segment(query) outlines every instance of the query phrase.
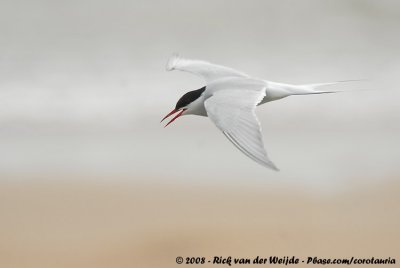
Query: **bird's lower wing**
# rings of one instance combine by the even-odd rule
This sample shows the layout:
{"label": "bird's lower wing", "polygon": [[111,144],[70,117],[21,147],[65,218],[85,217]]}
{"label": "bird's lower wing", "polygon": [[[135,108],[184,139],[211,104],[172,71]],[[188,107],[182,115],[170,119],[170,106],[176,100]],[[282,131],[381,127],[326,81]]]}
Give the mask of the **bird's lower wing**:
{"label": "bird's lower wing", "polygon": [[222,90],[215,93],[205,101],[205,106],[208,116],[213,122],[235,146],[247,156],[263,166],[276,170],[279,170],[268,158],[262,139],[261,128],[255,113],[255,106],[261,101],[265,95],[265,91],[231,89],[229,90]]}

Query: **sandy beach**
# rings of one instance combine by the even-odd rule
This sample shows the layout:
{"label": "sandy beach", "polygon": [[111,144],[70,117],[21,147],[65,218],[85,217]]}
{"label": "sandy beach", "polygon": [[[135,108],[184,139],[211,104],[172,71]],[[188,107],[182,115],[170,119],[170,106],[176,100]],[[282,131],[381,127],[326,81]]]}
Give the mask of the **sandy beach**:
{"label": "sandy beach", "polygon": [[[128,179],[117,182],[96,182],[90,179],[83,182],[65,180],[56,182],[47,180],[2,182],[0,189],[0,266],[12,268],[37,267],[177,267],[175,260],[176,256],[191,257],[205,257],[210,260],[215,256],[253,258],[257,256],[295,256],[305,259],[310,256],[333,258],[358,257],[399,258],[400,238],[399,183],[392,183],[362,187],[352,187],[343,192],[326,197],[311,195],[305,191],[295,191],[274,187],[270,188],[205,186],[193,187],[169,184],[164,181],[151,179],[145,183],[129,183]],[[214,267],[207,264],[202,267]]]}

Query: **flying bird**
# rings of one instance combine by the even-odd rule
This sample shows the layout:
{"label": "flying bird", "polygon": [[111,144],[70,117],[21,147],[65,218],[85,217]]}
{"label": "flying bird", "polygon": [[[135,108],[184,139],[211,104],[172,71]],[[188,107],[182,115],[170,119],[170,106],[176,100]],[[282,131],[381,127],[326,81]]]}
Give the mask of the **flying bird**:
{"label": "flying bird", "polygon": [[188,92],[181,97],[176,104],[175,108],[163,118],[161,122],[174,114],[177,114],[164,126],[166,127],[179,117],[185,115],[195,115],[208,117],[239,150],[254,161],[266,167],[277,171],[279,170],[273,162],[269,159],[263,142],[260,124],[255,113],[256,106],[260,105],[294,95],[303,95],[333,93],[339,91],[327,91],[317,90],[321,87],[353,80],[342,81],[327,83],[321,83],[298,85],[294,85],[269,81],[251,77],[244,73],[231,68],[210,63],[205,61],[186,59],[176,54],[170,57],[166,67],[167,71],[178,70],[188,72],[199,76],[204,79],[206,84],[204,87]]}

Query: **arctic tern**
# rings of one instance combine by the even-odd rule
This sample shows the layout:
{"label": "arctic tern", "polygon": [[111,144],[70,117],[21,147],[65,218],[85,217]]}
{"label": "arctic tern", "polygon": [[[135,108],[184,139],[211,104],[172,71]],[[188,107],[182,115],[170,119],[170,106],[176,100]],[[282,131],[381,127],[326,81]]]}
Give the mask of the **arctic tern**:
{"label": "arctic tern", "polygon": [[206,86],[196,90],[190,91],[183,95],[178,101],[174,109],[163,118],[161,122],[172,115],[178,113],[166,124],[165,128],[179,117],[185,115],[191,115],[208,116],[211,120],[236,147],[247,156],[261,165],[277,171],[279,170],[273,162],[269,159],[264,146],[262,137],[260,124],[256,116],[255,111],[256,106],[294,95],[303,95],[333,93],[339,91],[327,91],[317,90],[321,87],[354,80],[340,81],[336,82],[295,85],[275,82],[254,78],[242,72],[223,66],[210,63],[205,61],[186,59],[174,54],[169,59],[166,67],[167,71],[178,70],[188,72],[202,77],[206,81]]}

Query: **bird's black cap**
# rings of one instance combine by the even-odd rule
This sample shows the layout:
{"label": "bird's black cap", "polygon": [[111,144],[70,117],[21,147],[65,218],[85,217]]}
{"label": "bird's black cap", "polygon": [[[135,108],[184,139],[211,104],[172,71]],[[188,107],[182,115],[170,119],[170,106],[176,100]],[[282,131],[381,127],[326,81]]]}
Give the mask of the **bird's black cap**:
{"label": "bird's black cap", "polygon": [[201,88],[196,90],[190,91],[184,94],[178,101],[175,108],[177,110],[183,107],[185,107],[189,104],[194,101],[201,96],[201,94],[205,91],[206,87],[205,86]]}

